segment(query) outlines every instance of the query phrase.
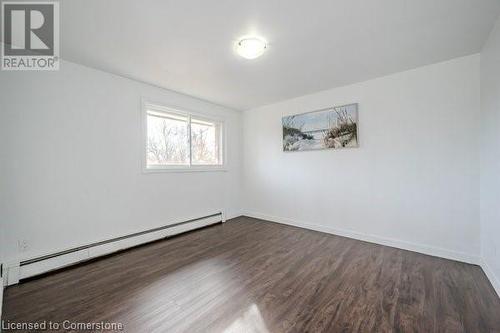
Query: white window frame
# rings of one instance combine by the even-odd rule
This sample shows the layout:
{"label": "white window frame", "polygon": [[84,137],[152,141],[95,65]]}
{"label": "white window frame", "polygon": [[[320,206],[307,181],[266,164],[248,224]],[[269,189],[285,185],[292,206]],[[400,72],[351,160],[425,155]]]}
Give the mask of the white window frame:
{"label": "white window frame", "polygon": [[[226,131],[225,120],[218,117],[210,116],[201,113],[189,111],[183,108],[168,106],[162,103],[153,102],[143,99],[142,102],[142,129],[143,131],[142,154],[141,158],[142,162],[142,168],[144,173],[171,172],[196,172],[219,171],[227,171],[226,165],[227,161],[226,140]],[[172,114],[187,117],[188,119],[188,130],[187,128],[189,155],[189,165],[172,165],[148,166],[147,161],[147,151],[148,137],[147,124],[148,110],[155,111],[161,113]],[[220,158],[222,159],[222,163],[218,165],[200,165],[192,164],[191,143],[191,118],[193,117],[197,119],[216,123],[220,124],[221,130],[220,151],[221,149]]]}

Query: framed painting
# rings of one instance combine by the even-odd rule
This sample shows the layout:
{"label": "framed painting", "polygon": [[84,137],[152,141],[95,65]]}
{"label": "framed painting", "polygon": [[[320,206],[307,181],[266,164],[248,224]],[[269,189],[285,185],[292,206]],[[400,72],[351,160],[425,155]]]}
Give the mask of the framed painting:
{"label": "framed painting", "polygon": [[301,114],[288,116],[282,118],[283,139],[283,151],[304,151],[311,150],[332,149],[355,148],[359,146],[358,141],[358,103],[333,107]]}

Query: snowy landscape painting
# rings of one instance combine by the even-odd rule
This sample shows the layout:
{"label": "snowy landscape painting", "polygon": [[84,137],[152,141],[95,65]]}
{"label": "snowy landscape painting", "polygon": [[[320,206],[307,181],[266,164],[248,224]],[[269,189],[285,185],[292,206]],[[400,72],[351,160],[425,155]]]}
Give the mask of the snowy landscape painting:
{"label": "snowy landscape painting", "polygon": [[358,134],[357,130],[358,118],[358,104],[348,104],[350,105],[339,106],[297,115],[287,116],[282,118],[283,135],[283,151],[300,151],[326,149],[332,149],[351,148],[358,147]]}

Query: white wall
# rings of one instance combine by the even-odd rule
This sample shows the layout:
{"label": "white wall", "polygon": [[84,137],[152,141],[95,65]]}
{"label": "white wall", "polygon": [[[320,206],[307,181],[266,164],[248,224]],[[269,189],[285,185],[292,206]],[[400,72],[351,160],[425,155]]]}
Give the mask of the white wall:
{"label": "white wall", "polygon": [[[304,225],[316,229],[476,263],[480,252],[479,231],[479,110],[480,104],[479,81],[480,55],[473,55],[365,82],[313,94],[250,110],[244,112],[243,166],[244,184],[244,211],[249,215],[292,224]],[[355,102],[359,103],[359,126],[360,148],[336,151],[282,152],[281,116]]]}
{"label": "white wall", "polygon": [[[241,113],[186,96],[64,61],[59,72],[0,72],[0,142],[1,162],[0,221],[5,232],[3,245],[6,261],[16,261],[78,245],[134,232],[216,212],[225,209],[229,217],[239,214]],[[141,97],[206,114],[224,117],[227,122],[228,172],[159,173],[143,174],[141,167],[143,137],[141,127]],[[27,240],[29,249],[23,253],[18,253],[17,240]]]}
{"label": "white wall", "polygon": [[482,255],[484,262],[483,267],[500,295],[500,18],[481,52],[481,235]]}

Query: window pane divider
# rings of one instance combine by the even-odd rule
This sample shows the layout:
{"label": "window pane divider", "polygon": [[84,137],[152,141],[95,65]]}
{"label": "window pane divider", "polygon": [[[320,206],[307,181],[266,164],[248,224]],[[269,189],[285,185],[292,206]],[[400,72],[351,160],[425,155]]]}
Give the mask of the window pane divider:
{"label": "window pane divider", "polygon": [[188,117],[188,121],[187,124],[188,128],[187,133],[188,131],[188,138],[189,156],[189,166],[191,169],[192,165],[192,144],[191,125],[191,116],[189,113]]}

